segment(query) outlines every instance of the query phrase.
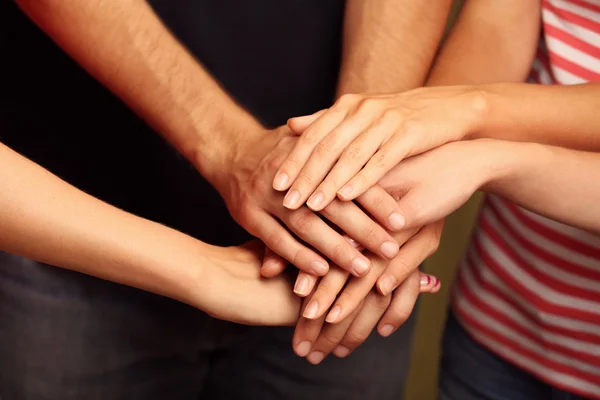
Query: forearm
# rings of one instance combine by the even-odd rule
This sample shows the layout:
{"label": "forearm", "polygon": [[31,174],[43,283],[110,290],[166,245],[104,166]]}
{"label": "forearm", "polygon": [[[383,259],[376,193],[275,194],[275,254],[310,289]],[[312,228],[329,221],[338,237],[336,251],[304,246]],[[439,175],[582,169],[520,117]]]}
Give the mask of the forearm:
{"label": "forearm", "polygon": [[539,39],[540,21],[540,0],[512,0],[499,2],[495,0],[467,0],[457,21],[439,52],[427,82],[427,86],[481,84],[499,82],[520,82],[526,79],[531,67]]}
{"label": "forearm", "polygon": [[345,15],[342,64],[337,94],[367,92],[398,92],[422,86],[429,70],[443,31],[452,0],[437,0],[433,2],[425,0],[352,0],[347,2]]}
{"label": "forearm", "polygon": [[42,168],[0,144],[0,250],[5,251],[46,263],[135,287],[179,300],[200,308],[208,307],[210,303],[209,295],[201,288],[209,286],[207,268],[214,265],[209,256],[213,248],[178,232],[153,222],[139,218],[110,206],[74,188]]}
{"label": "forearm", "polygon": [[560,86],[535,85],[534,84],[497,84],[480,86],[488,106],[486,112],[482,114],[482,125],[469,136],[476,138],[487,138],[547,144],[582,150],[596,151],[600,150],[600,114],[600,84],[594,83],[580,85]]}
{"label": "forearm", "polygon": [[600,154],[573,150],[557,147],[528,143],[519,143],[500,141],[484,141],[485,146],[492,149],[487,160],[498,160],[490,171],[489,181],[481,188],[485,191],[497,194],[537,213],[567,224],[600,233],[600,183],[598,183],[598,171],[600,171]]}
{"label": "forearm", "polygon": [[205,175],[209,177],[221,167],[222,160],[228,157],[238,136],[246,136],[258,127],[258,123],[229,97],[203,68],[175,38],[166,28],[144,0],[101,1],[97,0],[17,0],[20,6],[50,37],[93,76],[103,83],[160,133]]}

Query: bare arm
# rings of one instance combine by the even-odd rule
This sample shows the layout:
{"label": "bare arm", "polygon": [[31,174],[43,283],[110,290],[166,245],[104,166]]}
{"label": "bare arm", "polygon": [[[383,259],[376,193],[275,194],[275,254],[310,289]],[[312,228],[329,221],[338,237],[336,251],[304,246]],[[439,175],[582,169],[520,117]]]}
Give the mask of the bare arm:
{"label": "bare arm", "polygon": [[450,10],[451,0],[412,0],[408,1],[386,0],[349,0],[346,6],[344,28],[342,65],[339,79],[338,94],[366,92],[398,92],[421,86],[425,80],[437,49]]}
{"label": "bare arm", "polygon": [[597,177],[600,166],[600,154],[538,144],[484,139],[447,144],[423,154],[403,161],[380,182],[386,189],[402,197],[399,204],[407,218],[407,227],[417,226],[446,216],[466,202],[475,191],[481,189],[487,192],[497,194],[539,214],[570,225],[600,233],[600,186]]}
{"label": "bare arm", "polygon": [[[231,214],[247,231],[264,241],[270,248],[301,269],[319,275],[324,274],[328,267],[327,260],[302,243],[283,227],[282,223],[291,231],[343,268],[364,274],[370,266],[367,260],[338,234],[306,208],[293,212],[282,207],[282,197],[269,186],[282,155],[287,154],[295,138],[284,129],[268,132],[250,115],[234,102],[165,27],[145,0],[104,1],[100,0],[17,0],[20,7],[61,47],[93,76],[104,84],[158,131],[190,161],[217,189],[227,204]],[[381,245],[392,238],[373,221],[363,219],[364,223],[358,227],[366,232],[377,231],[374,240],[362,235],[355,239],[382,255]],[[343,212],[337,207],[338,221],[349,221],[348,207]],[[354,217],[362,212],[355,207]]]}
{"label": "bare arm", "polygon": [[278,325],[292,323],[297,317],[299,302],[290,295],[291,290],[283,277],[265,282],[260,279],[260,249],[220,248],[205,244],[169,228],[122,211],[81,192],[0,143],[0,250],[166,296],[189,304],[217,317],[242,323]]}

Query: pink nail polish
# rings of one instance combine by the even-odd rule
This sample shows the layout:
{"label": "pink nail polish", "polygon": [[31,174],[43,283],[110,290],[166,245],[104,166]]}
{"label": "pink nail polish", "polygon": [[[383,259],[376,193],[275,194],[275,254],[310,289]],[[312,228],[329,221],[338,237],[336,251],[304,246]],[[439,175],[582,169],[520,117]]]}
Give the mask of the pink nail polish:
{"label": "pink nail polish", "polygon": [[434,287],[436,287],[440,284],[440,280],[436,277],[435,278],[435,282]]}

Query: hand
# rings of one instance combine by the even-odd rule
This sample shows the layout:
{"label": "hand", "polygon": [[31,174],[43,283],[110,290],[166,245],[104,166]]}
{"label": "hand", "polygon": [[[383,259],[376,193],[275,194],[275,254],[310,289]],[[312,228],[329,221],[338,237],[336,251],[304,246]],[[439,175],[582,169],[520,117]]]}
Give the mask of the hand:
{"label": "hand", "polygon": [[[435,252],[438,248],[443,226],[443,220],[419,229],[415,228],[396,233],[394,237],[402,246],[398,255],[391,261],[386,260],[370,255],[374,266],[364,277],[351,279],[346,285],[347,276],[342,276],[340,271],[330,271],[326,276],[322,278],[309,303],[303,311],[303,317],[310,319],[320,318],[328,310],[326,321],[330,323],[337,323],[344,320],[356,310],[375,285],[382,295],[389,295],[411,275],[421,265],[423,261]],[[309,285],[313,282],[307,274],[300,273],[295,286],[295,292],[300,295],[298,287],[303,287],[307,284],[299,284],[304,279],[308,279]],[[334,307],[330,306],[335,302]]]}
{"label": "hand", "polygon": [[404,158],[424,152],[449,142],[460,140],[477,130],[485,114],[486,98],[480,91],[467,87],[436,87],[417,89],[393,95],[344,95],[329,109],[311,116],[296,118],[289,121],[290,128],[298,133],[304,132],[296,145],[278,170],[272,185],[278,191],[289,190],[283,204],[290,209],[298,209],[305,201],[312,210],[318,211],[329,204],[337,195],[344,200],[355,199],[376,183],[390,170]]}
{"label": "hand", "polygon": [[[275,172],[298,140],[286,126],[272,131],[266,131],[259,135],[248,134],[251,138],[236,154],[215,185],[225,200],[231,215],[249,232],[260,239],[272,250],[303,271],[316,275],[324,275],[328,270],[328,263],[324,258],[295,238],[292,233],[321,253],[336,264],[357,276],[365,275],[370,267],[369,259],[344,240],[341,235],[306,207],[291,211],[282,206],[283,195],[273,190],[270,183]],[[394,258],[398,251],[398,245],[384,228],[375,222],[354,203],[337,201],[332,203],[321,212],[329,221],[350,234],[368,249],[386,258]],[[387,225],[396,215],[397,206],[395,200],[380,188],[376,186],[357,199],[358,203],[379,221]],[[269,275],[269,265],[264,267],[265,275]]]}
{"label": "hand", "polygon": [[438,148],[403,161],[393,169],[380,181],[380,185],[388,191],[395,197],[400,198],[398,205],[406,222],[406,229],[432,223],[444,218],[468,201],[474,192],[494,179],[500,173],[507,161],[501,155],[494,152],[494,140],[479,139],[447,144]]}
{"label": "hand", "polygon": [[240,247],[214,248],[209,258],[213,263],[207,270],[202,279],[204,296],[209,299],[208,304],[198,304],[199,308],[216,318],[246,325],[258,325],[271,326],[292,325],[298,318],[301,300],[292,293],[291,281],[289,276],[283,274],[275,278],[267,279],[261,277],[260,268],[264,251],[264,245],[257,240]]}
{"label": "hand", "polygon": [[[299,356],[304,357],[312,364],[318,364],[332,352],[338,357],[346,357],[366,340],[375,326],[379,324],[378,331],[383,336],[389,336],[410,316],[419,293],[427,292],[432,293],[439,291],[440,287],[439,280],[415,270],[392,295],[382,295],[373,289],[352,313],[342,321],[336,324],[327,324],[324,317],[312,320],[301,317],[298,322],[293,340],[293,346],[295,351]],[[308,298],[305,302],[303,307],[312,300]]]}

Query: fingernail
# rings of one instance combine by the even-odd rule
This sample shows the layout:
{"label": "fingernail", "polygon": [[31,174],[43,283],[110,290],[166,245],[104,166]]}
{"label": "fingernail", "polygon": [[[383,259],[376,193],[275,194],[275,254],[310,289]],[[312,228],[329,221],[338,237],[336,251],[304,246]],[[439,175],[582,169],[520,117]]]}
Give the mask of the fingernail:
{"label": "fingernail", "polygon": [[393,259],[398,253],[399,249],[399,245],[398,244],[394,242],[389,241],[383,243],[380,248],[381,253],[387,258],[389,259]]}
{"label": "fingernail", "polygon": [[312,319],[316,318],[318,311],[318,303],[315,301],[311,301],[304,311],[303,316],[304,317],[308,319]]}
{"label": "fingernail", "polygon": [[339,190],[338,194],[344,199],[346,199],[351,196],[351,195],[353,191],[353,187],[348,185]]}
{"label": "fingernail", "polygon": [[280,173],[275,176],[273,183],[273,188],[276,190],[285,190],[285,188],[289,178],[287,174],[283,173]]}
{"label": "fingernail", "polygon": [[440,280],[436,277],[435,278],[435,282],[434,287],[436,287],[440,284]]}
{"label": "fingernail", "polygon": [[309,353],[312,347],[311,343],[307,341],[302,341],[296,346],[295,350],[297,355],[301,357],[306,357]]}
{"label": "fingernail", "polygon": [[315,275],[322,276],[324,275],[328,272],[328,268],[327,265],[320,261],[314,260],[316,261],[311,262],[311,268]]}
{"label": "fingernail", "polygon": [[308,355],[307,359],[310,363],[315,364],[315,365],[320,363],[324,358],[324,353],[320,352],[316,351],[318,352],[313,352]]}
{"label": "fingernail", "polygon": [[322,193],[318,191],[318,193],[312,195],[309,199],[307,203],[310,208],[313,209],[318,209],[323,201],[324,197]]}
{"label": "fingernail", "polygon": [[388,219],[390,227],[394,230],[400,230],[405,227],[406,221],[405,217],[398,213],[392,213],[389,217]]}
{"label": "fingernail", "polygon": [[387,295],[394,291],[396,289],[397,283],[397,279],[393,276],[388,276],[384,278],[383,277],[380,288],[382,293],[382,294]]}
{"label": "fingernail", "polygon": [[366,273],[369,267],[369,262],[363,258],[357,257],[352,261],[352,269],[356,276],[361,276]]}
{"label": "fingernail", "polygon": [[284,203],[283,203],[286,208],[292,208],[296,207],[298,202],[300,198],[300,194],[297,190],[293,190],[287,194],[284,199]]}
{"label": "fingernail", "polygon": [[420,282],[421,286],[428,286],[431,282],[431,277],[429,275],[425,275],[421,277]]}
{"label": "fingernail", "polygon": [[294,293],[301,295],[306,295],[308,291],[309,282],[307,278],[303,276],[297,279],[294,289]]}
{"label": "fingernail", "polygon": [[339,306],[335,306],[329,313],[326,318],[326,322],[330,323],[334,323],[339,317],[341,313],[341,309]]}
{"label": "fingernail", "polygon": [[392,334],[394,330],[394,326],[390,325],[386,325],[381,328],[380,333],[381,336],[386,337],[390,336]]}
{"label": "fingernail", "polygon": [[341,358],[345,357],[350,353],[350,349],[344,346],[337,346],[333,351],[333,352],[336,356]]}

